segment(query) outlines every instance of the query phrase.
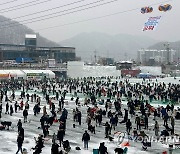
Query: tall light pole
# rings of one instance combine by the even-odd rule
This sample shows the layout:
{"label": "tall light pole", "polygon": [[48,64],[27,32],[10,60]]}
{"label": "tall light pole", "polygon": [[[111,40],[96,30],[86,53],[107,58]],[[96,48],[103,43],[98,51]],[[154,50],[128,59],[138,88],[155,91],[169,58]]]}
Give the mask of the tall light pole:
{"label": "tall light pole", "polygon": [[164,44],[165,47],[167,52],[167,63],[170,64],[171,63],[170,58],[171,58],[170,54],[170,50],[169,43]]}
{"label": "tall light pole", "polygon": [[95,62],[95,66],[97,62],[97,54],[96,56],[97,52],[95,49],[94,54]]}

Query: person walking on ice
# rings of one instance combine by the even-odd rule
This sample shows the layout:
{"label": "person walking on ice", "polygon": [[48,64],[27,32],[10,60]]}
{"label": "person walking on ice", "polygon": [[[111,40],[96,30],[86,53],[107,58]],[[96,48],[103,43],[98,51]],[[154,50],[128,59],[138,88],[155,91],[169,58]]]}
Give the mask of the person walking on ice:
{"label": "person walking on ice", "polygon": [[90,140],[90,136],[87,132],[86,130],[82,137],[82,141],[84,141],[84,149],[87,149],[88,151],[88,143]]}

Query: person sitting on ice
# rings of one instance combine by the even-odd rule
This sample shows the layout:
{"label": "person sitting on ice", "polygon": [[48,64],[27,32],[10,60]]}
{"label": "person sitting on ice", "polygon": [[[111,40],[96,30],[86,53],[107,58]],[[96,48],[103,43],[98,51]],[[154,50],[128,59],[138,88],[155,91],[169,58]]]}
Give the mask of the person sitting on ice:
{"label": "person sitting on ice", "polygon": [[148,144],[146,140],[143,140],[142,143],[142,149],[146,151],[148,146]]}

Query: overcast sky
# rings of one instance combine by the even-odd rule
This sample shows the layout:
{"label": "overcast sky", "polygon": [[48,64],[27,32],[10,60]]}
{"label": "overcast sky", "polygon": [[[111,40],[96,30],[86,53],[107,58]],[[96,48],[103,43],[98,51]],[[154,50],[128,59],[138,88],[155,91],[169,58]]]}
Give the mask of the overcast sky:
{"label": "overcast sky", "polygon": [[[180,40],[180,0],[174,0],[167,2],[167,0],[118,0],[111,3],[105,5],[82,11],[61,16],[47,20],[42,21],[38,22],[25,24],[26,25],[50,40],[58,42],[72,37],[79,33],[86,32],[101,32],[110,34],[114,35],[115,34],[125,33],[135,35],[143,35],[151,37],[158,40],[173,41]],[[47,2],[43,1],[48,1],[48,0],[39,0],[37,3],[42,2],[44,3],[38,5],[32,6],[8,12],[0,11],[1,15],[11,18],[16,18],[23,15],[27,15],[33,13],[60,6],[70,3],[75,2],[81,0],[50,0]],[[22,21],[32,18],[52,13],[59,12],[65,10],[69,11],[58,13],[61,14],[67,13],[74,10],[69,9],[76,7],[101,0],[84,0],[84,1],[71,5],[50,11],[20,18],[15,20],[25,23]],[[150,16],[163,16],[156,31],[146,32],[142,32],[143,25]],[[76,24],[73,24],[50,29],[43,29],[49,27],[72,23],[79,21],[85,20],[124,11],[130,10],[135,8],[139,8],[135,10],[117,14],[116,15],[103,18],[97,20],[93,20]],[[0,0],[0,10],[10,7],[34,1],[35,0],[17,0],[13,2],[6,4],[2,4],[13,0]],[[172,4],[172,11],[162,12],[158,11],[158,6],[161,4]],[[141,14],[139,9],[144,6],[151,6],[155,9],[152,13],[148,14]],[[87,7],[109,2],[113,0],[104,0],[98,3],[79,8],[82,9]],[[161,3],[156,5],[151,4]],[[34,4],[33,2],[28,5]],[[59,15],[55,14],[53,15]]]}

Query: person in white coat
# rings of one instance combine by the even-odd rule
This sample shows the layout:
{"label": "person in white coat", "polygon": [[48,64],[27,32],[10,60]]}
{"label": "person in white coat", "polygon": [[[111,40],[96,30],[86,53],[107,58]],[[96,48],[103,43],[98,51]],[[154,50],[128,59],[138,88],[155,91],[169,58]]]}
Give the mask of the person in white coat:
{"label": "person in white coat", "polygon": [[92,133],[96,134],[95,133],[96,122],[94,118],[93,117],[91,121]]}

